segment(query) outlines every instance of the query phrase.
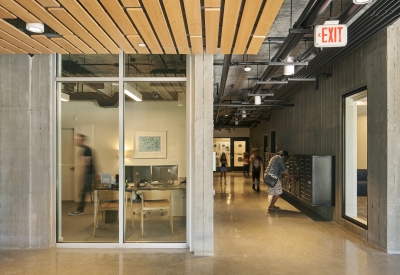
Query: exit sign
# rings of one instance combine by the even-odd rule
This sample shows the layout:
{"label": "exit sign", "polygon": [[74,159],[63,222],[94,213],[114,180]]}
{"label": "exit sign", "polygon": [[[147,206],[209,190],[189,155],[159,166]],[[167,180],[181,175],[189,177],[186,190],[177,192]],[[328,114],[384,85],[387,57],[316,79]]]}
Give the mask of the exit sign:
{"label": "exit sign", "polygon": [[315,27],[314,34],[314,47],[344,47],[347,43],[347,26],[343,24],[333,24],[328,21],[323,25],[319,25]]}

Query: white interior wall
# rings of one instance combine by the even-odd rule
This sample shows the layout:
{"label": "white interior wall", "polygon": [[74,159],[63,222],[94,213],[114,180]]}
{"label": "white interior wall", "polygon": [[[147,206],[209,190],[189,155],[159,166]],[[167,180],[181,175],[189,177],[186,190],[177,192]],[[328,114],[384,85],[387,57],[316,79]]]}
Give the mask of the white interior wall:
{"label": "white interior wall", "polygon": [[[161,159],[134,159],[132,153],[125,161],[125,165],[150,165],[177,164],[180,177],[186,177],[186,167],[185,158],[186,154],[185,129],[185,107],[180,107],[175,103],[166,103],[156,102],[152,103],[142,102],[138,103],[130,102],[126,102],[125,121],[125,150],[130,151],[133,149],[134,137],[134,131],[167,131],[167,158]],[[99,172],[110,173],[114,175],[118,173],[118,150],[119,146],[118,127],[118,108],[105,108],[99,107],[95,102],[75,102],[71,101],[62,104],[62,117],[61,124],[76,127],[76,132],[85,134],[89,137],[88,144],[94,149],[96,164],[96,170]],[[92,127],[93,131],[86,131]]]}
{"label": "white interior wall", "polygon": [[367,116],[365,115],[358,115],[357,118],[357,169],[367,169]]}

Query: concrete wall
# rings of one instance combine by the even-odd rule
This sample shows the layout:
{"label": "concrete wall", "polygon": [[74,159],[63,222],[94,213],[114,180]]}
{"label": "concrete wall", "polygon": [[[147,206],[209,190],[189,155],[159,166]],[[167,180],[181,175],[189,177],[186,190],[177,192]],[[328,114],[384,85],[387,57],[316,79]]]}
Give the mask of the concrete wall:
{"label": "concrete wall", "polygon": [[[274,129],[276,130],[276,142],[278,149],[284,149],[296,154],[332,155],[336,157],[335,190],[335,207],[315,207],[315,210],[325,217],[332,219],[350,231],[384,249],[389,249],[394,238],[397,245],[393,250],[398,249],[399,239],[398,234],[399,230],[400,192],[399,184],[395,180],[395,176],[399,177],[399,157],[394,154],[386,154],[394,149],[398,152],[400,148],[398,144],[400,120],[399,115],[395,112],[400,100],[394,96],[400,87],[398,67],[400,63],[398,51],[399,33],[398,28],[382,32],[343,58],[325,71],[333,73],[331,78],[319,77],[319,89],[315,91],[315,83],[303,84],[290,98],[294,101],[295,107],[271,112],[272,116],[271,121],[262,123],[256,128],[251,130],[250,142],[252,147],[261,147],[263,142],[263,135]],[[342,153],[342,95],[352,91],[367,84],[368,95],[368,231],[342,218],[342,166],[343,162]],[[388,228],[388,220],[392,223],[398,223]]]}
{"label": "concrete wall", "polygon": [[399,140],[400,134],[400,116],[399,112],[400,108],[400,58],[400,20],[398,20],[396,27],[389,27],[387,31],[388,35],[388,50],[387,57],[389,61],[387,65],[388,84],[387,87],[387,161],[387,220],[387,252],[394,253],[400,254],[400,183],[399,179],[400,157],[400,144]]}
{"label": "concrete wall", "polygon": [[50,55],[36,55],[32,57],[25,55],[0,55],[0,248],[45,248],[50,246],[51,240],[51,212],[52,208],[51,201],[51,146],[50,138],[51,134],[50,105],[53,95],[51,95],[51,77],[54,73]]}

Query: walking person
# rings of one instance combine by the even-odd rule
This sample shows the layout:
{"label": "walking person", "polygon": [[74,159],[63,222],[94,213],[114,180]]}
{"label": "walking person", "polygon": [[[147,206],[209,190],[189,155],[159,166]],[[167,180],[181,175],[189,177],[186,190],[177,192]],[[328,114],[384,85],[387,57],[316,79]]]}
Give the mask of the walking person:
{"label": "walking person", "polygon": [[243,173],[245,178],[248,177],[249,177],[249,154],[246,152],[244,152],[243,155],[243,160],[242,158],[243,164]]}
{"label": "walking person", "polygon": [[221,155],[220,159],[221,165],[221,174],[220,178],[222,183],[222,177],[224,177],[225,183],[226,185],[226,178],[227,166],[228,166],[227,162],[227,158],[225,153],[223,152]]}
{"label": "walking person", "polygon": [[273,212],[280,209],[274,205],[278,199],[283,192],[282,187],[281,176],[284,172],[293,182],[294,178],[290,174],[287,168],[285,163],[289,157],[289,153],[284,150],[279,152],[275,156],[271,158],[267,167],[264,173],[264,178],[269,174],[273,178],[277,179],[277,184],[273,187],[268,187],[268,195],[272,196],[272,198],[268,210]]}
{"label": "walking person", "polygon": [[86,136],[82,134],[78,134],[76,138],[76,146],[83,148],[82,155],[82,176],[80,177],[82,185],[81,197],[79,202],[75,211],[70,211],[67,215],[73,216],[85,214],[84,213],[86,194],[91,192],[93,185],[94,171],[93,158],[93,154],[91,148],[85,145]]}
{"label": "walking person", "polygon": [[[262,162],[262,158],[259,154],[259,150],[255,148],[252,151],[253,153],[250,159],[250,163],[252,167],[252,189],[258,192],[260,192],[260,177]],[[257,185],[257,190],[255,187],[256,183]]]}

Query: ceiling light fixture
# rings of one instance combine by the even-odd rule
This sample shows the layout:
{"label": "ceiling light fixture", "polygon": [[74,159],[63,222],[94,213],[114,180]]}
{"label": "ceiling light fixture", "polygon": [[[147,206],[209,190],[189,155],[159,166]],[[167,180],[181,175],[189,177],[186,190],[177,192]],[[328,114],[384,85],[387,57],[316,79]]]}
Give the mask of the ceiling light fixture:
{"label": "ceiling light fixture", "polygon": [[254,103],[256,105],[260,105],[261,103],[261,96],[255,96]]}
{"label": "ceiling light fixture", "polygon": [[251,71],[251,67],[247,65],[244,67],[244,71],[248,72]]}
{"label": "ceiling light fixture", "polygon": [[353,2],[354,4],[361,5],[369,3],[373,1],[374,0],[353,0]]}
{"label": "ceiling light fixture", "polygon": [[129,84],[125,84],[125,88],[124,93],[136,101],[142,101],[142,94],[141,94],[134,88],[130,85]]}
{"label": "ceiling light fixture", "polygon": [[146,44],[142,43],[139,43],[138,46],[141,47],[146,47]]}
{"label": "ceiling light fixture", "polygon": [[263,94],[250,94],[249,92],[248,96],[269,96],[270,97],[275,95],[273,93]]}
{"label": "ceiling light fixture", "polygon": [[70,98],[69,94],[68,94],[61,92],[61,101],[67,102],[71,99]]}
{"label": "ceiling light fixture", "polygon": [[242,117],[245,118],[246,118],[247,114],[246,115],[246,110],[242,110]]}
{"label": "ceiling light fixture", "polygon": [[239,125],[239,121],[237,120],[235,120],[235,125]]}
{"label": "ceiling light fixture", "polygon": [[[284,68],[284,75],[293,75],[295,72],[295,66],[293,65],[285,65]],[[293,62],[293,58],[289,56],[286,60],[286,62]]]}
{"label": "ceiling light fixture", "polygon": [[36,33],[43,33],[44,31],[44,24],[42,23],[26,23],[26,29],[31,32]]}

